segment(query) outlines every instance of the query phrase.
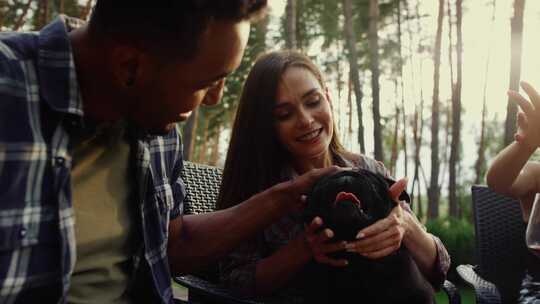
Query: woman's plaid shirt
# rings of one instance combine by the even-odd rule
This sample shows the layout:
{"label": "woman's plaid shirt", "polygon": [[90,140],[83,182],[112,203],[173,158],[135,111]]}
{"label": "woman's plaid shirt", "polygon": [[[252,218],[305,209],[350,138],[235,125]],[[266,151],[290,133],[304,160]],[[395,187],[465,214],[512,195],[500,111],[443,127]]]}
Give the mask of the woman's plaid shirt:
{"label": "woman's plaid shirt", "polygon": [[[75,261],[74,214],[71,199],[70,167],[71,157],[68,149],[70,128],[79,128],[83,122],[83,111],[73,58],[67,34],[73,23],[81,23],[66,17],[60,17],[38,33],[0,33],[0,303],[64,303]],[[147,287],[155,297],[154,303],[172,303],[171,277],[167,257],[168,222],[181,213],[185,189],[179,174],[182,167],[181,144],[177,129],[165,136],[137,136],[132,140],[134,189],[138,192],[132,206],[138,215],[135,220],[140,228],[138,248],[133,257],[133,273],[148,283]]]}

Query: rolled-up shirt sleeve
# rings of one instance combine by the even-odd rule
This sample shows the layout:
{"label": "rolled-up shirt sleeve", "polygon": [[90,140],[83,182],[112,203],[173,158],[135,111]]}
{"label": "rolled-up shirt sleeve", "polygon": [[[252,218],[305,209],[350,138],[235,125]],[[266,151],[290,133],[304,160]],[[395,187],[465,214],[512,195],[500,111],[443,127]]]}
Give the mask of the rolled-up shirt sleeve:
{"label": "rolled-up shirt sleeve", "polygon": [[446,278],[451,262],[450,256],[446,248],[440,239],[434,235],[430,234],[434,240],[437,251],[437,256],[431,277],[428,278],[430,282],[436,290],[440,289]]}

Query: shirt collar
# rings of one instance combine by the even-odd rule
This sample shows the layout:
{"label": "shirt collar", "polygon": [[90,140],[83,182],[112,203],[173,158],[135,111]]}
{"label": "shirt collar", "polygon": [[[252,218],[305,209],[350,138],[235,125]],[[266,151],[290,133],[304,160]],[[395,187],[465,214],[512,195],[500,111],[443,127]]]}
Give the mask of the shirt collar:
{"label": "shirt collar", "polygon": [[38,38],[39,50],[37,64],[38,74],[40,78],[40,90],[41,96],[50,107],[56,111],[75,115],[82,119],[83,113],[83,107],[79,84],[78,84],[74,60],[71,45],[69,40],[68,33],[73,29],[84,25],[84,21],[61,15],[41,30]]}

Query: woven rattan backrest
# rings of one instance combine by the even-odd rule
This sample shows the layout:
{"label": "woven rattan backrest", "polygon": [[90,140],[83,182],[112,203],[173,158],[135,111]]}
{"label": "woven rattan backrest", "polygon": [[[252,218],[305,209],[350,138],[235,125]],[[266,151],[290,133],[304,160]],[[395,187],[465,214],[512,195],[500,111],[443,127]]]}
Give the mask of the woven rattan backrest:
{"label": "woven rattan backrest", "polygon": [[483,278],[495,284],[498,288],[505,303],[515,302],[521,281],[524,274],[527,252],[525,241],[525,225],[522,219],[519,203],[513,199],[494,192],[485,186],[472,186],[473,209],[475,222],[476,244],[476,257],[479,266],[477,270]]}
{"label": "woven rattan backrest", "polygon": [[184,201],[184,214],[195,214],[215,211],[215,205],[218,197],[221,181],[222,171],[220,168],[184,161],[184,168],[181,174],[183,180],[186,186],[186,197]]}

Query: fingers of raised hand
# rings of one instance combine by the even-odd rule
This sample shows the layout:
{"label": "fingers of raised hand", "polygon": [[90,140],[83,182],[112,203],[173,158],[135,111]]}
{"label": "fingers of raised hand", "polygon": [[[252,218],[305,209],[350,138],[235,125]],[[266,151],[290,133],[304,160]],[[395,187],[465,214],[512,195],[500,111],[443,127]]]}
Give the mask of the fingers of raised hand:
{"label": "fingers of raised hand", "polygon": [[517,113],[517,124],[518,128],[522,130],[527,129],[528,125],[528,121],[526,115],[522,112],[521,111]]}
{"label": "fingers of raised hand", "polygon": [[524,91],[526,92],[535,108],[540,108],[540,94],[528,83],[524,81],[521,81],[520,84]]}
{"label": "fingers of raised hand", "polygon": [[509,92],[508,90],[508,95],[510,96],[512,101],[516,102],[525,114],[527,116],[534,116],[534,113],[535,109],[532,103],[524,97],[519,93],[515,91],[510,90]]}

